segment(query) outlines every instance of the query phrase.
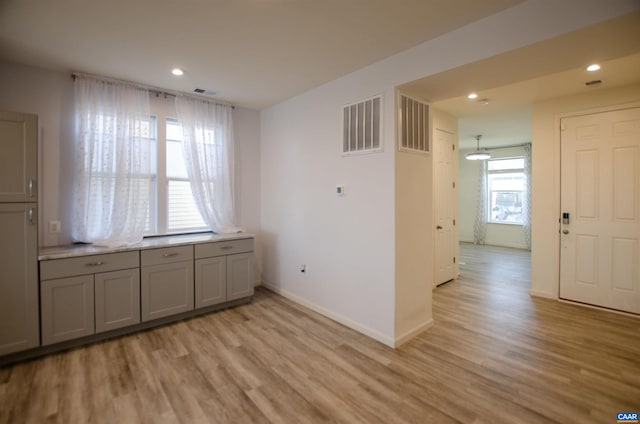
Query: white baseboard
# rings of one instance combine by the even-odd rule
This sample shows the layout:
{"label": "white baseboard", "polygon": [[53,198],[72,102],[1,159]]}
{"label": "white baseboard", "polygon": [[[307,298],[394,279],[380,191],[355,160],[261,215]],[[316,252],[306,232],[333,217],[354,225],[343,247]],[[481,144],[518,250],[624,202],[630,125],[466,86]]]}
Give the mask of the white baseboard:
{"label": "white baseboard", "polygon": [[425,331],[434,325],[434,320],[431,318],[426,322],[419,325],[400,336],[395,338],[394,347],[398,347],[403,344],[407,342],[414,337],[421,333]]}
{"label": "white baseboard", "polygon": [[557,295],[556,297],[553,293],[542,291],[534,290],[530,290],[529,293],[531,296],[549,299],[556,300],[558,300]]}
{"label": "white baseboard", "polygon": [[264,280],[262,282],[262,286],[282,296],[337,322],[376,340],[392,348],[397,346],[393,339],[379,332],[341,315],[327,309],[280,288]]}
{"label": "white baseboard", "polygon": [[598,310],[604,312],[608,312],[628,316],[634,318],[638,318],[637,314],[627,312],[608,308],[595,305],[592,305],[575,301],[560,298],[556,299],[561,303],[568,304],[581,307]]}
{"label": "white baseboard", "polygon": [[254,282],[254,287],[262,286],[262,281],[260,280]]}

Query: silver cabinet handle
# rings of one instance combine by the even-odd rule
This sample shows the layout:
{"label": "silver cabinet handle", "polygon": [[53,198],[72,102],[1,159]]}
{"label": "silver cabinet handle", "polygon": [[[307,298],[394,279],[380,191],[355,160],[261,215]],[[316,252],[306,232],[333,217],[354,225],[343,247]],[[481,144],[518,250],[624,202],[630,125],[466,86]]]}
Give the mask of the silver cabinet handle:
{"label": "silver cabinet handle", "polygon": [[224,250],[228,250],[233,248],[233,246],[222,246],[221,249]]}
{"label": "silver cabinet handle", "polygon": [[164,257],[165,257],[165,258],[178,256],[180,254],[173,252],[175,253],[166,253],[162,256]]}
{"label": "silver cabinet handle", "polygon": [[92,267],[99,266],[105,264],[105,263],[101,261],[96,261],[98,262],[87,263],[86,266]]}
{"label": "silver cabinet handle", "polygon": [[33,221],[34,215],[34,208],[29,208],[28,217],[30,224],[33,225],[34,223],[34,219]]}
{"label": "silver cabinet handle", "polygon": [[33,179],[31,179],[30,181],[29,179],[28,190],[29,197],[33,197],[34,188],[34,184],[35,184]]}

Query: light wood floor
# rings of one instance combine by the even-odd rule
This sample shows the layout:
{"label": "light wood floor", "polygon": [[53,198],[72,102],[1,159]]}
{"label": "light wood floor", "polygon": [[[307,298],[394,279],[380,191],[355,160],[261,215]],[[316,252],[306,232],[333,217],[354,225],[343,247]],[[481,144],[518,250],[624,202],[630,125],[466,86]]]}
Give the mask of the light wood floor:
{"label": "light wood floor", "polygon": [[83,423],[88,422],[123,423],[200,422],[223,423],[443,423],[447,422],[524,423],[548,422],[571,423],[612,423],[617,412],[640,410],[640,319],[529,297],[527,252],[463,245],[461,251],[461,278],[434,290],[434,327],[395,351],[264,289],[258,289],[252,304],[0,369],[0,423],[41,422]]}

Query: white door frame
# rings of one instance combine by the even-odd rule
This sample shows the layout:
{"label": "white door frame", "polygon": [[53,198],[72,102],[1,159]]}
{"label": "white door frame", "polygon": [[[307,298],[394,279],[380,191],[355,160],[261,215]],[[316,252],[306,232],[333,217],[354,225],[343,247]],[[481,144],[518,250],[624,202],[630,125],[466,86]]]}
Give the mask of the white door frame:
{"label": "white door frame", "polygon": [[[567,300],[560,299],[559,295],[560,291],[560,263],[561,241],[560,233],[561,227],[560,221],[561,213],[561,154],[561,120],[565,118],[622,110],[640,107],[640,100],[634,102],[586,109],[578,111],[559,113],[554,115],[554,135],[553,139],[554,187],[553,205],[558,219],[555,221],[554,238],[554,244],[557,249],[551,264],[556,280],[554,286],[555,290],[553,298],[560,301],[570,303],[575,303]],[[546,293],[540,293],[531,289],[530,293],[535,296],[546,297],[550,296]],[[536,225],[544,225],[542,222]],[[596,308],[601,308],[596,306],[590,306]]]}

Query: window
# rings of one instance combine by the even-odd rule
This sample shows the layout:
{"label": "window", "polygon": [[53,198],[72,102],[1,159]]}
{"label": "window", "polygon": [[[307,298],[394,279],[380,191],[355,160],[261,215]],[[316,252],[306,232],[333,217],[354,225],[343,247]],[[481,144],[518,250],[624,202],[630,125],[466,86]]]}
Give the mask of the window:
{"label": "window", "polygon": [[[158,138],[157,143],[155,137],[153,145],[156,150],[153,154],[154,174],[151,200],[149,210],[149,214],[145,230],[145,236],[155,235],[209,231],[199,212],[192,193],[183,153],[182,140],[182,130],[179,123],[176,119],[163,116],[159,114],[160,116],[154,117],[149,121],[152,126],[151,133]],[[159,125],[164,122],[164,129]]]}
{"label": "window", "polygon": [[207,227],[198,210],[192,193],[183,153],[182,140],[182,133],[179,122],[173,119],[167,119],[166,130],[166,169],[167,191],[167,232],[178,232],[198,230],[207,230]]}
{"label": "window", "polygon": [[523,224],[523,199],[525,186],[524,163],[524,157],[515,157],[513,158],[495,159],[486,161],[487,171],[488,203],[489,211],[489,222],[493,223],[510,224]]}
{"label": "window", "polygon": [[[111,149],[98,149],[92,160],[87,156],[84,160],[90,160],[90,199],[89,203],[96,206],[91,208],[90,219],[87,220],[89,234],[100,232],[98,228],[106,220],[110,220],[112,212],[107,208],[103,208],[103,199],[115,197],[116,193],[116,180],[121,177],[116,171],[116,162],[120,157],[114,153],[119,150],[114,144]],[[155,180],[157,137],[155,116],[148,119],[136,119],[134,124],[132,138],[133,145],[128,149],[129,155],[141,157],[140,161],[143,165],[134,174],[129,183],[129,187],[135,186],[141,189],[137,193],[143,197],[142,201],[147,201],[153,210],[155,203]],[[116,125],[112,116],[98,115],[94,117],[95,123],[93,139],[99,140],[106,134],[112,134]],[[150,230],[152,225],[151,221],[148,217],[144,231]]]}

